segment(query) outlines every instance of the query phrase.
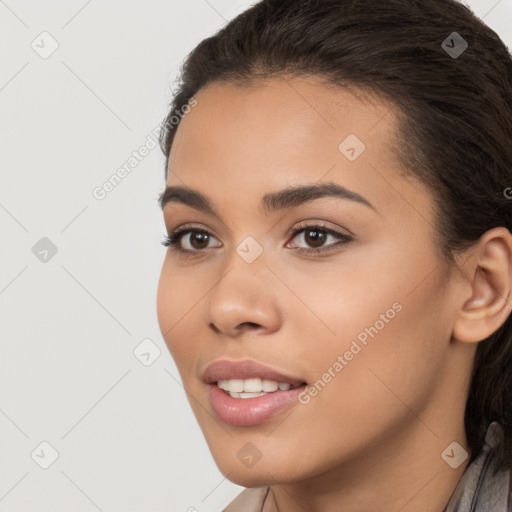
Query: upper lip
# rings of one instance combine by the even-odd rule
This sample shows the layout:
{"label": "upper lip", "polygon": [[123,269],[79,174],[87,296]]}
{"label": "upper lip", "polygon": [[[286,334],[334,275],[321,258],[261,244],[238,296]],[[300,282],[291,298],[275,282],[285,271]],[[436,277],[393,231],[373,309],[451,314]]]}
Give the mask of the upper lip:
{"label": "upper lip", "polygon": [[207,366],[202,375],[204,382],[212,384],[220,380],[241,379],[246,379],[259,377],[263,379],[273,380],[279,382],[288,383],[292,386],[299,386],[306,382],[302,379],[284,374],[260,363],[250,360],[232,360],[222,359],[215,361]]}

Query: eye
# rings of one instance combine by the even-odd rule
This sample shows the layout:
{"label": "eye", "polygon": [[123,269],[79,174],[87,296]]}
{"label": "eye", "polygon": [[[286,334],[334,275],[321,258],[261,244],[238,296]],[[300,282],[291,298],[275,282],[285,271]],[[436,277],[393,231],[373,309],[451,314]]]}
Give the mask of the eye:
{"label": "eye", "polygon": [[[165,238],[165,240],[161,243],[165,246],[183,253],[200,253],[209,248],[209,243],[214,237],[208,230],[184,226]],[[187,249],[182,246],[182,238],[188,245]]]}
{"label": "eye", "polygon": [[[300,253],[304,252],[309,254],[314,253],[322,253],[331,250],[336,249],[340,246],[348,244],[354,238],[322,225],[312,224],[310,225],[300,226],[292,231],[293,238],[297,238],[305,243],[310,245],[311,248],[298,247],[296,250]],[[340,242],[336,243],[332,243],[325,245],[329,238],[330,237]]]}

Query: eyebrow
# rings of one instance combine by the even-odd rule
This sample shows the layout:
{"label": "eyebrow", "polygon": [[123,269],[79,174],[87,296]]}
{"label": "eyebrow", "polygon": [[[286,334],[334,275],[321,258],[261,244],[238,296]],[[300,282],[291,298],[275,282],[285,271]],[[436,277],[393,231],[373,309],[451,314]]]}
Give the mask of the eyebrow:
{"label": "eyebrow", "polygon": [[[266,214],[287,208],[295,207],[314,200],[325,197],[333,197],[353,201],[367,206],[377,212],[377,209],[364,197],[338,184],[329,182],[319,184],[305,185],[287,188],[276,192],[267,193],[263,196],[261,202],[261,206]],[[163,211],[166,204],[171,203],[180,203],[208,214],[219,217],[216,211],[208,197],[196,190],[183,186],[166,186],[165,190],[160,195],[158,201]]]}

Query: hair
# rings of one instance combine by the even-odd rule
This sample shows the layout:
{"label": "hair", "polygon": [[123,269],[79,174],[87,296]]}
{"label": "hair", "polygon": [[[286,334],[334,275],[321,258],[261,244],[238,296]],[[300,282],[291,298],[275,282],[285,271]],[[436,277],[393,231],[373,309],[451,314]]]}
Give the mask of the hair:
{"label": "hair", "polygon": [[[215,80],[235,84],[249,84],[260,78],[315,76],[337,86],[363,91],[390,101],[398,114],[395,154],[406,175],[427,186],[436,201],[436,245],[446,262],[455,263],[454,255],[468,249],[489,229],[502,225],[512,232],[512,201],[505,192],[512,184],[512,57],[502,40],[467,7],[455,0],[263,0],[250,6],[213,35],[203,40],[188,54],[181,67],[169,114],[161,125],[160,144],[166,158],[166,179],[170,149],[179,124],[173,112],[180,112],[199,90]],[[465,428],[472,461],[481,450],[488,425],[495,420],[501,425],[503,434],[495,450],[496,471],[512,468],[512,314],[499,329],[477,345],[464,417]],[[450,55],[444,46],[453,47],[454,31],[469,45],[461,55]]]}

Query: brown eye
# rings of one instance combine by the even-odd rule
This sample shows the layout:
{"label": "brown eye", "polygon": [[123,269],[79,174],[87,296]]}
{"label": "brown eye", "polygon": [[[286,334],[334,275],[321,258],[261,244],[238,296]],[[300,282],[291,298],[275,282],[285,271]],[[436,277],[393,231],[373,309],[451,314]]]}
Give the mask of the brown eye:
{"label": "brown eye", "polygon": [[[331,250],[347,244],[354,239],[351,236],[340,233],[332,229],[323,226],[313,225],[308,226],[303,226],[294,230],[292,234],[292,240],[297,239],[305,244],[305,247],[296,247],[296,250],[300,252],[313,253],[319,253]],[[334,243],[325,244],[330,238],[333,239]]]}
{"label": "brown eye", "polygon": [[[216,238],[211,233],[206,230],[202,229],[182,228],[167,236],[165,241],[161,242],[165,246],[183,253],[189,253],[191,254],[204,252],[208,247],[209,242],[210,242]],[[182,244],[182,238],[186,242]],[[222,244],[217,245],[221,246]]]}

